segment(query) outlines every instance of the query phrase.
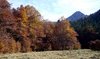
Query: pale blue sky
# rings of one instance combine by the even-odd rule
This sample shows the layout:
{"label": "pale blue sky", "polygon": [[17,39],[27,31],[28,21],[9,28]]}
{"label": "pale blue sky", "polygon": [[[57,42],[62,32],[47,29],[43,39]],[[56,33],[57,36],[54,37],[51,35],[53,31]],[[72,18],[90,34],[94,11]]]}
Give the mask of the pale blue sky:
{"label": "pale blue sky", "polygon": [[20,6],[21,4],[25,5],[29,5],[28,4],[33,6],[40,12],[44,19],[49,19],[51,21],[56,21],[62,16],[66,17],[66,18],[72,14],[76,11],[81,11],[83,13],[88,15],[95,12],[100,9],[100,0],[8,0],[11,4],[12,2],[12,7],[16,7],[15,8]]}

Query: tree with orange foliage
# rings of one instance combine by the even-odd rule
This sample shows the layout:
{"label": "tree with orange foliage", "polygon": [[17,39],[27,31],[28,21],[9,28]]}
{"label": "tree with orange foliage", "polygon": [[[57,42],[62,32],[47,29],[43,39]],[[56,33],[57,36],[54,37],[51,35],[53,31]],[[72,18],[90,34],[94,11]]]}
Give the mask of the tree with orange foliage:
{"label": "tree with orange foliage", "polygon": [[78,35],[71,26],[69,22],[69,21],[64,18],[61,18],[56,24],[54,32],[54,37],[53,42],[52,40],[54,47],[53,45],[53,49],[59,49],[57,50],[61,49],[59,50],[68,49],[76,49],[80,48],[80,44],[77,39],[76,36]]}
{"label": "tree with orange foliage", "polygon": [[28,27],[29,25],[29,32],[31,37],[34,38],[44,36],[43,29],[43,24],[41,20],[41,16],[39,12],[32,6],[29,6],[29,5],[24,8],[26,9],[29,22]]}
{"label": "tree with orange foliage", "polygon": [[12,36],[11,36],[9,32],[8,34],[6,30],[2,28],[2,30],[0,27],[0,44],[1,42],[0,47],[1,45],[0,49],[0,53],[12,53],[17,52],[16,47],[16,42]]}
{"label": "tree with orange foliage", "polygon": [[21,5],[19,9],[20,14],[21,18],[21,23],[20,32],[24,37],[28,36],[28,31],[27,33],[28,29],[28,16],[27,16],[25,7],[22,5]]}

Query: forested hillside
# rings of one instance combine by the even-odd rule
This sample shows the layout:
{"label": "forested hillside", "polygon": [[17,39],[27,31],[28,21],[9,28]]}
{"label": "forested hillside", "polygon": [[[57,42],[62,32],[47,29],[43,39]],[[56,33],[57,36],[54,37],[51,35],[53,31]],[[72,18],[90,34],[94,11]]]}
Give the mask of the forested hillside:
{"label": "forested hillside", "polygon": [[[89,45],[90,47],[92,43],[93,45],[91,46],[94,46],[94,45],[99,47],[95,49],[100,49],[100,10],[98,10],[98,11],[94,13],[83,19],[80,19],[76,21],[70,23],[72,24],[72,25],[78,33],[79,34],[78,38],[82,46],[82,48],[89,48]],[[98,43],[97,44],[97,45],[94,44]],[[93,47],[93,48],[94,48],[95,47]]]}

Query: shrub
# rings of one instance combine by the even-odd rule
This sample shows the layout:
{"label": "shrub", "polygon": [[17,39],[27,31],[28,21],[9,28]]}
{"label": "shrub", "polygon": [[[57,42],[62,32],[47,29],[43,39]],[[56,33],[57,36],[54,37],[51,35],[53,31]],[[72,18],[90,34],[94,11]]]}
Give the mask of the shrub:
{"label": "shrub", "polygon": [[91,41],[90,44],[90,49],[95,50],[100,50],[100,40],[94,40],[96,41]]}

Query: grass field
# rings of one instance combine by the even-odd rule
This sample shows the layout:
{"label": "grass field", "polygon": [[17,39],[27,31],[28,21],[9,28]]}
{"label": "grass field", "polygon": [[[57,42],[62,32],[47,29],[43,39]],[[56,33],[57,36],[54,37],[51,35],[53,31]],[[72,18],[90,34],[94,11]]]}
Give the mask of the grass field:
{"label": "grass field", "polygon": [[80,50],[71,50],[57,51],[49,51],[39,52],[35,52],[21,53],[7,54],[0,54],[0,59],[100,59],[100,51],[92,51],[87,49],[84,49]]}

